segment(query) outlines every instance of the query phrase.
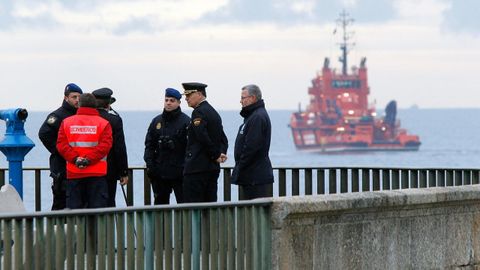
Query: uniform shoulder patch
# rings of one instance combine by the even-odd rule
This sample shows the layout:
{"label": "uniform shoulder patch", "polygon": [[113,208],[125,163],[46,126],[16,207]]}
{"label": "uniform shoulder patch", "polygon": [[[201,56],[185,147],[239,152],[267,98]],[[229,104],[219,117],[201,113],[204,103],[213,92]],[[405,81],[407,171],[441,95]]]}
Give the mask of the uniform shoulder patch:
{"label": "uniform shoulder patch", "polygon": [[57,122],[57,117],[53,115],[52,115],[48,117],[47,120],[47,124],[51,125],[55,124],[56,120]]}
{"label": "uniform shoulder patch", "polygon": [[158,122],[156,126],[157,131],[159,128],[160,130],[162,126],[160,122]]}
{"label": "uniform shoulder patch", "polygon": [[201,124],[202,120],[201,118],[195,118],[194,120],[193,118],[193,123],[195,126],[199,126]]}

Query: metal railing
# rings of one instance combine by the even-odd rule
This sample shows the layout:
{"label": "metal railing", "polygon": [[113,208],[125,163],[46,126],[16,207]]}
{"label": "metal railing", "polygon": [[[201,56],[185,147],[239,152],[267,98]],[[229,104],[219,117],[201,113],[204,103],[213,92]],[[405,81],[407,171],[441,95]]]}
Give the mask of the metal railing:
{"label": "metal railing", "polygon": [[[271,188],[271,194],[275,197],[303,195],[328,194],[355,192],[435,187],[467,185],[479,183],[480,175],[480,169],[450,168],[412,168],[350,167],[310,167],[306,168],[294,167],[274,167],[275,182]],[[134,206],[134,196],[143,196],[142,201],[143,205],[152,205],[152,194],[150,186],[150,182],[144,167],[130,167],[129,172],[130,181],[126,189],[126,206]],[[242,191],[230,183],[232,167],[223,167],[219,180],[219,201],[235,201],[243,198]],[[35,211],[41,211],[42,196],[41,186],[51,182],[48,172],[48,168],[25,168],[23,173],[32,173],[34,180]],[[142,184],[143,192],[134,191],[134,183],[139,177]],[[0,169],[0,186],[4,183],[7,169]]]}
{"label": "metal railing", "polygon": [[184,204],[171,207],[159,206],[97,209],[89,210],[58,211],[28,214],[0,215],[0,227],[2,242],[0,257],[2,269],[271,269],[271,225],[270,220],[271,202],[266,200],[253,202],[194,204]]}

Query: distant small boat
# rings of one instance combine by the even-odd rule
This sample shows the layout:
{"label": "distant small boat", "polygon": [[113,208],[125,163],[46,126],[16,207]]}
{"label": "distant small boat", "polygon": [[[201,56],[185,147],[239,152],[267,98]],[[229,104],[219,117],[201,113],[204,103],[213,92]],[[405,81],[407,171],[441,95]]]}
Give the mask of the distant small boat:
{"label": "distant small boat", "polygon": [[307,90],[310,97],[310,102],[305,111],[300,110],[291,115],[290,124],[295,146],[300,150],[305,150],[319,152],[346,151],[353,151],[418,150],[421,143],[418,135],[410,135],[405,129],[400,127],[400,121],[396,118],[397,110],[396,100],[390,101],[385,110],[386,116],[381,118],[377,117],[374,106],[368,106],[368,97],[370,89],[368,84],[367,75],[366,58],[361,58],[360,67],[352,67],[351,72],[347,73],[347,60],[349,35],[346,28],[352,21],[346,12],[342,12],[338,21],[343,31],[343,40],[340,44],[342,55],[339,59],[342,64],[342,72],[338,73],[330,68],[330,60],[325,58],[322,71],[312,81],[312,86]]}

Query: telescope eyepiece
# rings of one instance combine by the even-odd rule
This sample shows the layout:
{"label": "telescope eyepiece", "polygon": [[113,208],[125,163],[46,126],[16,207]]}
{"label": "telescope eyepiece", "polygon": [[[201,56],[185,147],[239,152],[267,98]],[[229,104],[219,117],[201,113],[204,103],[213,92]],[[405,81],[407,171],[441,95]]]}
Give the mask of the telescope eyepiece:
{"label": "telescope eyepiece", "polygon": [[28,117],[28,113],[26,109],[22,108],[23,109],[18,109],[17,114],[18,119],[20,120],[24,120]]}

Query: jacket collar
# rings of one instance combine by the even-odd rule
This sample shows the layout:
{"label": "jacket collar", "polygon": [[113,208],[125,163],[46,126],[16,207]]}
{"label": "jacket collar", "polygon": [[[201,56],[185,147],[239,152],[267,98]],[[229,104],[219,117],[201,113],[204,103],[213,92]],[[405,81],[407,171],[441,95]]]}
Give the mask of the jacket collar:
{"label": "jacket collar", "polygon": [[78,109],[68,103],[66,100],[63,100],[62,105],[61,107],[66,110],[74,114],[76,113],[77,110]]}
{"label": "jacket collar", "polygon": [[78,108],[76,115],[99,115],[99,113],[97,109],[95,108],[83,107]]}
{"label": "jacket collar", "polygon": [[169,112],[164,109],[162,114],[162,118],[166,120],[174,119],[178,117],[181,113],[182,112],[180,106],[178,108],[174,110]]}
{"label": "jacket collar", "polygon": [[245,118],[249,117],[253,112],[259,108],[264,108],[265,106],[263,99],[262,99],[258,101],[245,107],[244,106],[240,112],[240,115]]}

